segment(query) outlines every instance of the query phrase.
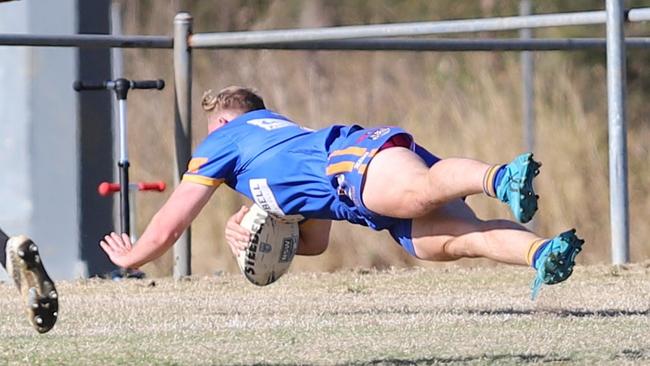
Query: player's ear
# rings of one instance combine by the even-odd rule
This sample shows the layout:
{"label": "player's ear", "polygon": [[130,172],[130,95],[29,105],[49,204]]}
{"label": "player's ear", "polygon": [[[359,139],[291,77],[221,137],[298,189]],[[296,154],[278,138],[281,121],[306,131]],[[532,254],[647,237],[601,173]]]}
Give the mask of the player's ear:
{"label": "player's ear", "polygon": [[218,125],[221,126],[222,126],[228,123],[229,121],[229,120],[222,116],[219,116],[217,119]]}
{"label": "player's ear", "polygon": [[221,115],[214,116],[214,115],[209,117],[208,125],[208,129],[209,133],[225,125],[229,122],[228,119]]}

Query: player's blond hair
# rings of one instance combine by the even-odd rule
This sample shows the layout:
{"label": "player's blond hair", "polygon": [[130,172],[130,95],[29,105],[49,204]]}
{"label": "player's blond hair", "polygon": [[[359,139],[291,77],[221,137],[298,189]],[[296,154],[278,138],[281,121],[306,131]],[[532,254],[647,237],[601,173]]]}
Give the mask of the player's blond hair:
{"label": "player's blond hair", "polygon": [[236,111],[244,113],[255,110],[266,108],[263,100],[253,89],[237,86],[230,86],[223,89],[215,95],[212,90],[207,90],[203,95],[201,105],[204,111],[209,113],[230,110]]}

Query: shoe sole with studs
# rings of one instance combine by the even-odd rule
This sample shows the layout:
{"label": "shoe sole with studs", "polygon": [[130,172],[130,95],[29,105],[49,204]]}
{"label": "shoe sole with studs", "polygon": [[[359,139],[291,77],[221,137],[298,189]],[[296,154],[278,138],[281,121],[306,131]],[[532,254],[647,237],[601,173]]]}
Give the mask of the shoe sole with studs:
{"label": "shoe sole with studs", "polygon": [[7,271],[10,275],[23,296],[29,321],[39,333],[45,333],[53,327],[58,317],[58,294],[54,284],[43,266],[37,245],[30,239],[24,236],[18,236],[8,239],[6,252],[7,260]]}

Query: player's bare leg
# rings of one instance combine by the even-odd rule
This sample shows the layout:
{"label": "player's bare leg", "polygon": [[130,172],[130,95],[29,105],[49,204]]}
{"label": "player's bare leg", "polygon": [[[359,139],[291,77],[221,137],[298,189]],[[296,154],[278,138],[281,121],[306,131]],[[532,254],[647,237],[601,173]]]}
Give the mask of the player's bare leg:
{"label": "player's bare leg", "polygon": [[464,258],[487,258],[502,263],[531,266],[538,272],[532,286],[532,297],[535,298],[542,284],[555,284],[566,280],[572,273],[576,255],[580,252],[583,241],[575,235],[575,230],[568,231],[551,238],[542,238],[519,224],[505,220],[480,220],[462,200],[458,199],[439,208],[422,217],[413,220],[411,233],[416,255],[424,260],[446,261]]}
{"label": "player's bare leg", "polygon": [[482,184],[484,173],[489,169],[490,165],[476,160],[457,158],[443,159],[429,168],[419,156],[410,150],[402,147],[393,147],[381,151],[372,159],[365,174],[365,181],[362,195],[365,206],[372,211],[385,216],[404,218],[420,217],[454,199],[483,192]]}
{"label": "player's bare leg", "polygon": [[424,216],[413,220],[411,231],[415,250],[419,259],[442,261],[456,260],[462,258],[486,258],[503,263],[522,265],[530,264],[527,260],[530,245],[539,240],[544,240],[521,225],[508,220],[480,220],[468,206],[462,200],[457,199],[431,212]]}
{"label": "player's bare leg", "polygon": [[534,161],[531,153],[522,154],[508,164],[500,165],[491,165],[477,160],[462,158],[451,158],[441,160],[429,168],[419,156],[409,149],[401,147],[392,147],[381,151],[372,159],[367,169],[363,191],[363,202],[371,211],[387,216],[405,218],[420,217],[454,199],[480,193],[484,193],[509,205],[518,222],[529,222],[537,210],[537,196],[533,190],[532,181],[539,172],[540,163]]}
{"label": "player's bare leg", "polygon": [[34,242],[25,236],[9,237],[0,229],[0,248],[5,249],[0,252],[3,265],[19,290],[23,298],[28,318],[33,327],[40,333],[45,333],[53,327],[58,317],[58,295],[54,283],[48,275],[42,263],[38,248]]}

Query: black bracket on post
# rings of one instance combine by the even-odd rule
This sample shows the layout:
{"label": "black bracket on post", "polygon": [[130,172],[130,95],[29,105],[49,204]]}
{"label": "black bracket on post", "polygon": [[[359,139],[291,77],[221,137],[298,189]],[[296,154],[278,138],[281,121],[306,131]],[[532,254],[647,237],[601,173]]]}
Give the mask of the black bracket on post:
{"label": "black bracket on post", "polygon": [[120,211],[121,231],[129,236],[131,231],[130,224],[129,183],[129,176],[128,171],[130,164],[128,160],[126,132],[126,101],[129,89],[153,89],[162,90],[165,85],[164,80],[145,80],[139,81],[120,78],[120,79],[97,82],[74,81],[73,86],[74,90],[78,91],[107,90],[113,90],[118,103],[119,115],[119,131],[120,153],[120,159],[118,163],[119,170],[120,192]]}
{"label": "black bracket on post", "polygon": [[146,80],[140,81],[124,79],[125,78],[118,78],[120,79],[97,82],[92,82],[76,81],[72,84],[75,91],[102,90],[115,90],[116,99],[121,100],[126,100],[127,98],[128,90],[133,89],[154,89],[161,90],[164,88],[165,84],[164,80],[160,79],[156,80]]}

